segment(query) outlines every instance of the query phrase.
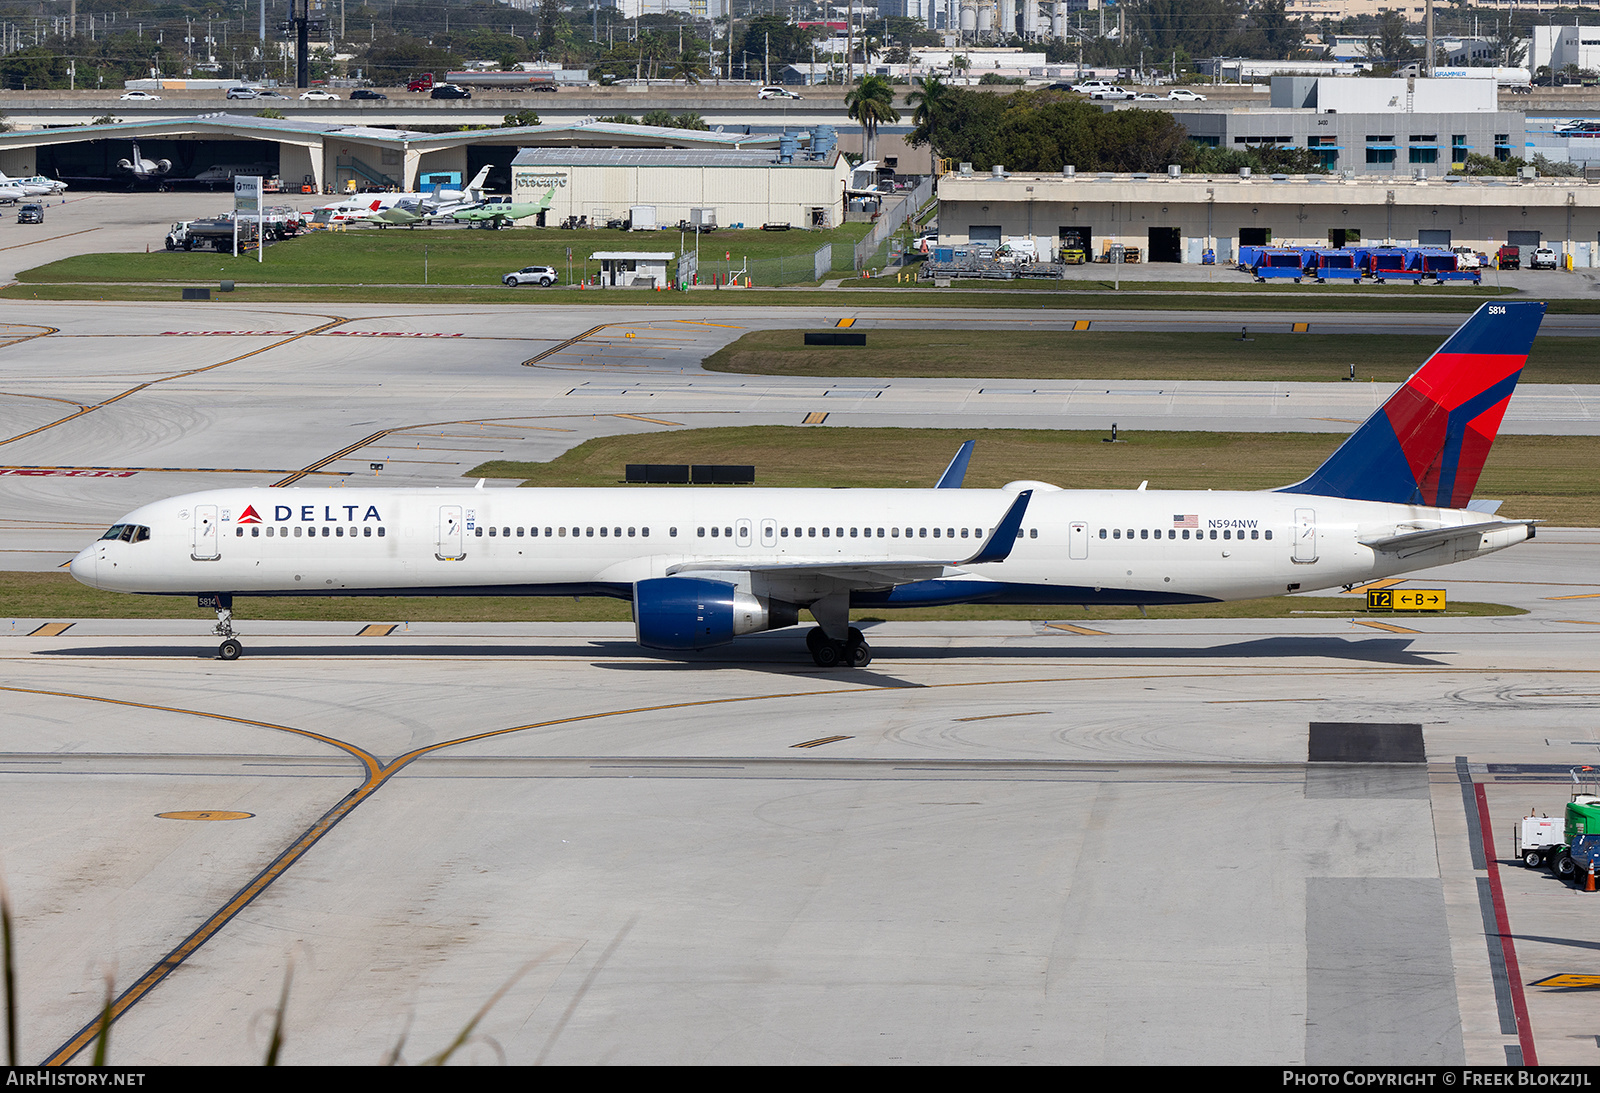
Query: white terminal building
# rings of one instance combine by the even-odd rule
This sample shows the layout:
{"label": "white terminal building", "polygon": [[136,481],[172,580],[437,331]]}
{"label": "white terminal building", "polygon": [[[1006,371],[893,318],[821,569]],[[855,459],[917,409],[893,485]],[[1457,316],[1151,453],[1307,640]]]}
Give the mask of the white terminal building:
{"label": "white terminal building", "polygon": [[546,222],[555,223],[570,217],[587,217],[590,223],[632,218],[630,209],[650,208],[655,224],[670,225],[694,219],[690,210],[712,210],[719,226],[785,224],[797,229],[833,228],[844,222],[846,190],[851,178],[850,164],[836,149],[814,160],[797,153],[724,149],[683,149],[523,148],[512,162],[512,199],[517,202],[540,202],[550,190],[554,192]]}

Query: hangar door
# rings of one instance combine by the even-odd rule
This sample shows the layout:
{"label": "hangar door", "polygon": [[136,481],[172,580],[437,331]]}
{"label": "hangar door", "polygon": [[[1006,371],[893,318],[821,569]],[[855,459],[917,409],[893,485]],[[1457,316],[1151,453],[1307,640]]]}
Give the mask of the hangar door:
{"label": "hangar door", "polygon": [[1440,247],[1448,249],[1451,245],[1451,230],[1431,229],[1419,229],[1418,238],[1419,246],[1428,247]]}
{"label": "hangar door", "polygon": [[1176,263],[1182,261],[1180,228],[1175,227],[1149,227],[1148,232],[1148,261]]}
{"label": "hangar door", "polygon": [[1537,249],[1541,243],[1541,231],[1513,230],[1507,232],[1507,244],[1516,246]]}

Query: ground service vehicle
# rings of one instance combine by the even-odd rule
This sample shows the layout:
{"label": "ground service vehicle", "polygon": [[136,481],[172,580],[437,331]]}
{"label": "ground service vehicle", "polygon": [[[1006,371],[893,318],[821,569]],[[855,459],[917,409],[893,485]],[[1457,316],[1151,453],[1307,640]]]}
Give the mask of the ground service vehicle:
{"label": "ground service vehicle", "polygon": [[1513,843],[1514,855],[1530,868],[1537,868],[1564,844],[1562,822],[1560,818],[1530,815],[1521,819],[1513,831]]}
{"label": "ground service vehicle", "polygon": [[1503,270],[1515,270],[1520,268],[1520,248],[1515,245],[1504,245],[1499,248],[1496,254],[1496,268]]}
{"label": "ground service vehicle", "polygon": [[1043,482],[1015,481],[999,489],[964,489],[967,444],[932,489],[725,488],[421,489],[220,489],[170,498],[135,508],[71,560],[75,580],[111,592],[202,596],[218,611],[219,656],[231,661],[243,651],[232,629],[233,598],[257,595],[600,595],[631,601],[639,644],[678,653],[732,644],[738,636],[792,626],[806,609],[819,623],[805,641],[818,667],[867,666],[873,656],[849,612],[972,602],[1007,604],[1161,604],[1223,601],[1347,586],[1493,553],[1534,537],[1535,521],[1504,519],[1468,504],[1546,308],[1541,302],[1486,302],[1308,478],[1274,490],[1068,490]]}

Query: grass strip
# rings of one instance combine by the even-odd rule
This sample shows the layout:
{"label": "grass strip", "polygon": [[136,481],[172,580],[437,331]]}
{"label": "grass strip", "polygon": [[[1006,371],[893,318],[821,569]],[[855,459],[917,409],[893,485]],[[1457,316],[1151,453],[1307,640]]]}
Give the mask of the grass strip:
{"label": "grass strip", "polygon": [[[805,346],[803,330],[753,330],[705,359],[703,367],[712,371],[745,374],[891,378],[896,377],[1067,380],[1179,380],[1277,382],[1341,381],[1354,363],[1359,381],[1402,382],[1444,341],[1436,335],[1253,332],[1245,342],[1238,332],[1078,332],[1027,330],[873,329],[867,333],[867,347]],[[1600,383],[1600,338],[1548,337],[1536,340],[1521,378],[1524,383]]]}

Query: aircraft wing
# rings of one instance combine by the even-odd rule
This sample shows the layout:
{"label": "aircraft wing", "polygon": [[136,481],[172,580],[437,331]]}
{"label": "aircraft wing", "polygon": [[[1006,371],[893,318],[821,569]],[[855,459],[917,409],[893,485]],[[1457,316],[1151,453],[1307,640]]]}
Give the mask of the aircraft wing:
{"label": "aircraft wing", "polygon": [[1432,549],[1459,539],[1477,540],[1481,535],[1521,526],[1527,526],[1531,532],[1535,521],[1492,521],[1417,531],[1371,539],[1360,540],[1361,544],[1383,553],[1392,553],[1404,558]]}
{"label": "aircraft wing", "polygon": [[1004,562],[1014,546],[1032,494],[1031,490],[1021,492],[978,550],[965,558],[955,559],[851,560],[752,565],[735,560],[710,560],[685,563],[668,568],[668,576],[697,572],[746,572],[777,580],[850,589],[879,589],[947,576],[966,566]]}

